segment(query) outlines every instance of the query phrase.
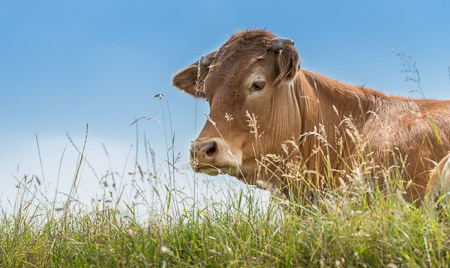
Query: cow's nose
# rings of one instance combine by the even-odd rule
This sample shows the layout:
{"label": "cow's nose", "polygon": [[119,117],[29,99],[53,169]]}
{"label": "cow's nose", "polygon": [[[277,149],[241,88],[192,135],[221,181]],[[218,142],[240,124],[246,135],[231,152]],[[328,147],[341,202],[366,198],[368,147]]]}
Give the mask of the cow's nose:
{"label": "cow's nose", "polygon": [[204,162],[205,163],[210,163],[214,158],[218,151],[218,146],[216,142],[214,141],[194,141],[191,146],[191,158],[196,160],[200,163]]}

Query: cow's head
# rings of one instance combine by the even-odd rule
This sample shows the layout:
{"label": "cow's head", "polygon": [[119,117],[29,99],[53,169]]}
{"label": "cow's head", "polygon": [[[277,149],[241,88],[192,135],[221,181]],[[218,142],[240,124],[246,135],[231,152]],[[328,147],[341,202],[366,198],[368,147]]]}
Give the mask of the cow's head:
{"label": "cow's head", "polygon": [[197,98],[204,98],[209,102],[210,108],[209,118],[199,136],[191,145],[191,161],[194,171],[215,175],[221,172],[243,179],[250,183],[254,183],[258,160],[264,154],[282,154],[282,143],[292,138],[294,133],[298,133],[302,121],[294,118],[300,112],[293,87],[295,82],[294,78],[299,70],[300,60],[292,40],[285,38],[278,38],[269,32],[261,30],[238,32],[217,50],[203,57],[195,63],[178,72],[173,79],[174,86]]}

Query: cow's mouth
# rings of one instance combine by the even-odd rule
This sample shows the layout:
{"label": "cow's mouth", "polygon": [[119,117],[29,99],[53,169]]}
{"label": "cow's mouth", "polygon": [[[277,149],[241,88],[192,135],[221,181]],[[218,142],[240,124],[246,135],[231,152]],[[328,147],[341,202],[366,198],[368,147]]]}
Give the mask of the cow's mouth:
{"label": "cow's mouth", "polygon": [[232,168],[230,167],[220,167],[208,165],[197,164],[196,166],[193,166],[193,170],[196,172],[200,173],[204,173],[209,175],[214,176],[221,174],[229,174]]}
{"label": "cow's mouth", "polygon": [[215,167],[205,167],[203,168],[194,168],[194,171],[200,173],[204,173],[208,175],[214,176],[218,175],[222,173],[221,170]]}
{"label": "cow's mouth", "polygon": [[239,168],[231,166],[213,166],[209,164],[203,164],[201,163],[196,165],[192,165],[193,170],[196,172],[200,173],[204,173],[208,175],[215,176],[221,174],[227,174],[235,177],[237,172],[234,172],[239,169]]}
{"label": "cow's mouth", "polygon": [[221,138],[200,138],[192,143],[190,153],[190,162],[191,166],[195,172],[199,172],[214,176],[221,174],[226,174],[234,176],[239,173],[238,171],[242,165],[242,150],[235,150],[232,154],[232,146],[228,144]]}

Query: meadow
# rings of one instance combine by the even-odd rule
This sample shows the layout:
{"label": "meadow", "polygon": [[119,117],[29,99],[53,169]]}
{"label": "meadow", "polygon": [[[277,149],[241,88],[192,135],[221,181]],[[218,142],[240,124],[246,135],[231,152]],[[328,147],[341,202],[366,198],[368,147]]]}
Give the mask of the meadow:
{"label": "meadow", "polygon": [[79,208],[69,199],[59,211],[46,210],[36,204],[36,200],[20,197],[13,215],[3,214],[1,220],[0,267],[24,266],[55,267],[89,266],[100,267],[116,266],[121,267],[146,266],[181,267],[191,266],[234,267],[254,266],[317,267],[447,267],[450,263],[450,197],[440,199],[438,211],[434,206],[418,208],[401,200],[398,194],[385,195],[376,189],[369,189],[362,178],[355,186],[321,195],[312,203],[301,205],[274,197],[266,207],[244,191],[231,197],[229,204],[212,204],[200,210],[193,207],[183,207],[178,215],[167,207],[144,220],[136,218],[133,208],[124,209],[102,203],[90,209]]}

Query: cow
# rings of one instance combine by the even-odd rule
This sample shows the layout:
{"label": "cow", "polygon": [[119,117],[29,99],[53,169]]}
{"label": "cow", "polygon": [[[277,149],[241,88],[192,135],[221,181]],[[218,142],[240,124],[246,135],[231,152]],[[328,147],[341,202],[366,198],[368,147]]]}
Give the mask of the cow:
{"label": "cow", "polygon": [[[192,142],[190,153],[192,169],[211,175],[228,174],[250,184],[258,185],[262,181],[284,190],[288,188],[297,194],[309,187],[321,189],[330,185],[337,187],[346,181],[345,170],[353,170],[369,158],[374,167],[382,167],[386,170],[397,170],[402,178],[406,200],[420,205],[427,192],[436,182],[428,185],[431,172],[439,161],[445,158],[450,149],[450,100],[416,99],[392,96],[361,86],[349,85],[301,68],[299,55],[291,39],[278,37],[265,30],[249,30],[236,33],[217,50],[203,57],[174,75],[172,85],[196,98],[206,99],[209,103],[210,111],[204,127],[196,140]],[[385,185],[388,175],[379,173],[370,175],[381,185]],[[301,188],[299,181],[304,181]]]}

